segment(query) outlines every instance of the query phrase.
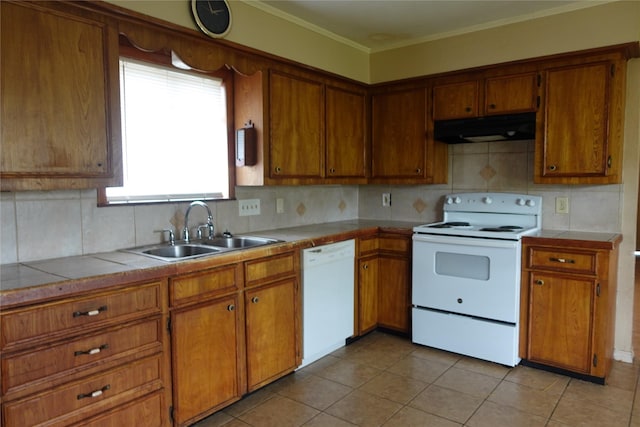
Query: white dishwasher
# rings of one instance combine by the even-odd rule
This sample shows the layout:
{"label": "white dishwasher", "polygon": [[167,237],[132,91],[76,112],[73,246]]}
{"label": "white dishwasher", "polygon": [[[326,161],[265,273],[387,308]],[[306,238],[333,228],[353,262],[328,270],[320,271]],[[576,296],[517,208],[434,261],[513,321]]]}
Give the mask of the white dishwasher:
{"label": "white dishwasher", "polygon": [[354,335],[354,308],[355,288],[354,283],[355,240],[346,241],[315,247],[303,250],[303,358],[301,368],[345,345],[345,340]]}

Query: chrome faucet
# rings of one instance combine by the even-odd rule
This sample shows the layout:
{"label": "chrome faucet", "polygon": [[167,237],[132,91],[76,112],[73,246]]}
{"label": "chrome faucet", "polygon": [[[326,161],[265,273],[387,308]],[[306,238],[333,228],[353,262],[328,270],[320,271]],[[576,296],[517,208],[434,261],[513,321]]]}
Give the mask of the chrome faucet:
{"label": "chrome faucet", "polygon": [[186,212],[185,217],[185,223],[184,227],[183,232],[184,241],[188,243],[190,240],[190,236],[188,222],[191,209],[195,206],[201,206],[206,208],[208,216],[207,221],[207,227],[209,231],[209,238],[213,238],[214,236],[213,216],[207,204],[201,201],[193,201],[189,206]]}

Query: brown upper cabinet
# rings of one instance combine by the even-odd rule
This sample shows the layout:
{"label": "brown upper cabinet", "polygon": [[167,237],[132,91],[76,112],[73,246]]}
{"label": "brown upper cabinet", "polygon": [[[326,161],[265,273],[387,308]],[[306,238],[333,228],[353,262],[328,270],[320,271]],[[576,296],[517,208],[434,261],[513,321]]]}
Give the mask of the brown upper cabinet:
{"label": "brown upper cabinet", "polygon": [[324,88],[321,83],[277,72],[271,70],[269,78],[269,142],[270,160],[269,177],[274,178],[322,178],[324,165],[323,151],[324,147]]}
{"label": "brown upper cabinet", "polygon": [[436,83],[433,88],[433,120],[441,120],[467,118],[493,115],[519,113],[537,111],[537,73],[531,72],[522,74],[490,77],[465,81],[459,81],[447,83]]}
{"label": "brown upper cabinet", "polygon": [[76,8],[67,3],[48,2],[46,10],[39,3],[2,1],[0,5],[1,25],[0,43],[1,79],[1,139],[3,143],[0,171],[1,187],[3,191],[89,188],[122,185],[118,59],[118,32],[116,20],[103,15]]}
{"label": "brown upper cabinet", "polygon": [[372,170],[371,177],[373,182],[402,183],[439,183],[446,182],[447,168],[447,146],[427,137],[427,89],[422,87],[373,93],[372,98]]}
{"label": "brown upper cabinet", "polygon": [[552,184],[608,184],[621,182],[624,103],[626,60],[604,59],[599,61],[553,67],[543,71],[543,101],[536,132],[535,169],[534,182]]}

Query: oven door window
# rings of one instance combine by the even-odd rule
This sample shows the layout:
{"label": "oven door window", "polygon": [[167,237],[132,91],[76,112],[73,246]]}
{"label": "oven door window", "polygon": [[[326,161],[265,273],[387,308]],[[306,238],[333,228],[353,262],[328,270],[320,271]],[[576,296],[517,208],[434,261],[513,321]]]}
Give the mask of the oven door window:
{"label": "oven door window", "polygon": [[488,256],[483,256],[446,252],[436,252],[435,257],[435,272],[439,275],[463,278],[486,281],[490,279],[490,260]]}

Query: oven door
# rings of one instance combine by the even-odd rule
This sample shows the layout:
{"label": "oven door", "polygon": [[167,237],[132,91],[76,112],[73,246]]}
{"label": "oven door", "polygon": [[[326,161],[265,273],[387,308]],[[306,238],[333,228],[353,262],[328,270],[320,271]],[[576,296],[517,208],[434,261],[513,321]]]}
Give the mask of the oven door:
{"label": "oven door", "polygon": [[413,234],[412,301],[414,306],[511,323],[517,323],[519,310],[520,272],[520,241],[435,235]]}

